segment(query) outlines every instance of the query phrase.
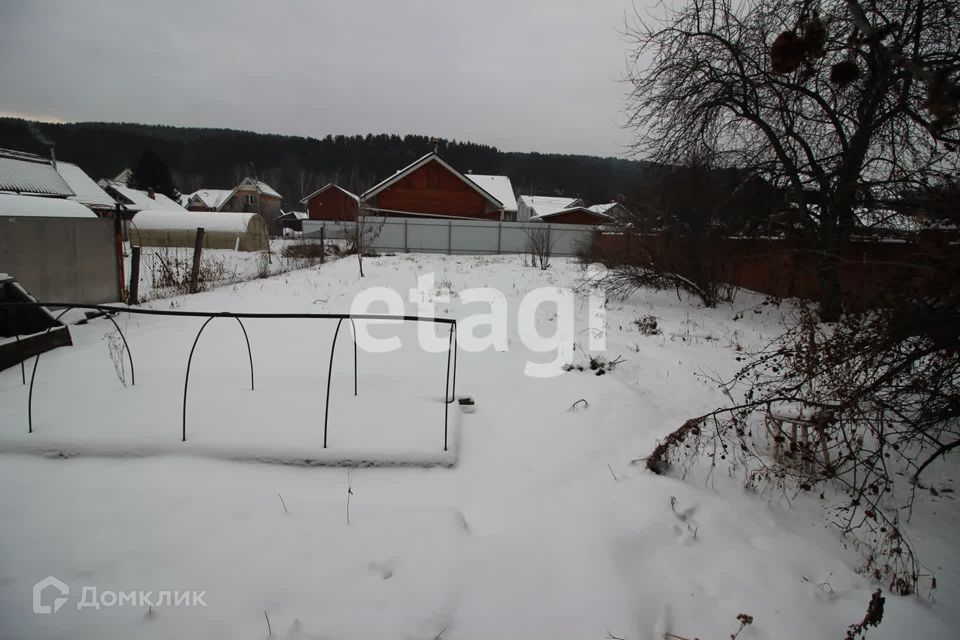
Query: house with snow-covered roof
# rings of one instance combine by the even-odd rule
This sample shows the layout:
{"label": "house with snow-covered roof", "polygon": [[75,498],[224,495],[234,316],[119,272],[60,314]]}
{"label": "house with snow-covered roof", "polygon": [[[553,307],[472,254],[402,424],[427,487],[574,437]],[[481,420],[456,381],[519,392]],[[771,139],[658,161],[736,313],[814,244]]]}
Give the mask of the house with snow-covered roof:
{"label": "house with snow-covered roof", "polygon": [[0,190],[4,203],[4,215],[64,217],[93,217],[114,211],[115,206],[113,199],[106,193],[77,165],[46,157],[19,151],[0,149]]}
{"label": "house with snow-covered roof", "polygon": [[475,174],[468,170],[466,177],[492,195],[503,204],[504,210],[502,219],[505,221],[517,221],[517,202],[511,180],[508,176]]}
{"label": "house with snow-covered roof", "polygon": [[269,221],[275,219],[282,213],[281,206],[283,198],[280,193],[264,182],[248,177],[230,191],[228,195],[224,198],[216,210],[224,212],[234,212],[257,213]]}
{"label": "house with snow-covered roof", "polygon": [[180,204],[163,194],[148,190],[135,189],[120,181],[102,179],[97,184],[105,191],[120,205],[122,209],[130,214],[148,210],[161,211],[186,211]]}
{"label": "house with snow-covered roof", "polygon": [[218,211],[222,205],[233,192],[233,189],[201,189],[186,195],[182,199],[182,206],[190,211]]}
{"label": "house with snow-covered roof", "polygon": [[74,192],[74,196],[68,196],[68,199],[73,200],[89,208],[100,217],[110,216],[116,209],[116,201],[81,168],[75,164],[58,160],[55,165],[55,169]]}
{"label": "house with snow-covered roof", "polygon": [[435,152],[430,152],[369,189],[360,196],[364,210],[374,215],[401,217],[469,218],[500,221],[503,217],[504,203],[486,189],[492,185],[472,180],[444,160]]}
{"label": "house with snow-covered roof", "polygon": [[521,195],[518,200],[518,221],[525,221],[559,212],[568,209],[585,206],[584,202],[578,198],[572,198],[560,196],[547,196]]}
{"label": "house with snow-covered roof", "polygon": [[588,207],[589,210],[598,214],[606,215],[620,222],[627,222],[631,221],[634,214],[619,202],[608,202],[610,203],[596,204]]}
{"label": "house with snow-covered roof", "polygon": [[604,225],[616,222],[613,217],[605,213],[600,213],[584,206],[574,206],[563,209],[549,212],[529,218],[531,222],[542,222],[552,224]]}
{"label": "house with snow-covered roof", "polygon": [[358,213],[360,200],[358,196],[336,184],[330,183],[303,198],[300,202],[305,205],[308,219],[313,220],[342,221],[355,221]]}
{"label": "house with snow-covered roof", "polygon": [[67,183],[55,168],[53,159],[13,150],[0,149],[0,193],[6,193],[29,196],[67,198],[76,195]]}

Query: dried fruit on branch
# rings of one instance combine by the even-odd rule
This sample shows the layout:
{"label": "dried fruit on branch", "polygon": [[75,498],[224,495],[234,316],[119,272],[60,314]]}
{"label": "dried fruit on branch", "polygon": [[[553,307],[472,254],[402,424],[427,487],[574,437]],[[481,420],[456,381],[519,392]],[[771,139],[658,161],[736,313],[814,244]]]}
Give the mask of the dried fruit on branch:
{"label": "dried fruit on branch", "polygon": [[780,34],[774,41],[770,50],[772,68],[775,74],[787,74],[796,70],[803,64],[805,49],[804,43],[798,35],[790,30]]}
{"label": "dried fruit on branch", "polygon": [[858,79],[860,72],[859,67],[852,61],[846,60],[835,64],[831,68],[830,77],[830,81],[834,84],[840,87],[845,87]]}
{"label": "dried fruit on branch", "polygon": [[927,97],[922,106],[933,116],[935,125],[942,127],[953,123],[958,110],[958,96],[950,90],[949,84],[945,75],[941,74],[933,81],[928,83],[927,90]]}

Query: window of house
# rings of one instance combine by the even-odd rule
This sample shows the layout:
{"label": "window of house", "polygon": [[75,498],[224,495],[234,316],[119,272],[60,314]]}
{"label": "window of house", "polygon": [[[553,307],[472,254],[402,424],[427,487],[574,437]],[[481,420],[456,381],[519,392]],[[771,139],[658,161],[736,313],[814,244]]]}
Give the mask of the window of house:
{"label": "window of house", "polygon": [[246,194],[245,197],[245,204],[251,205],[255,204],[255,196],[252,194]]}

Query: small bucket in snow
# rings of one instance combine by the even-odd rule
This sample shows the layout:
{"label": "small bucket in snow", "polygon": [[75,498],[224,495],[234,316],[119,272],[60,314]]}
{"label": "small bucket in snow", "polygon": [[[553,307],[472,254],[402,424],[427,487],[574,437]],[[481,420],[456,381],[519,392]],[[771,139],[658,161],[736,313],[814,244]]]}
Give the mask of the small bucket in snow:
{"label": "small bucket in snow", "polygon": [[469,396],[462,396],[458,398],[458,402],[461,410],[464,413],[473,413],[475,410],[476,404],[473,398]]}

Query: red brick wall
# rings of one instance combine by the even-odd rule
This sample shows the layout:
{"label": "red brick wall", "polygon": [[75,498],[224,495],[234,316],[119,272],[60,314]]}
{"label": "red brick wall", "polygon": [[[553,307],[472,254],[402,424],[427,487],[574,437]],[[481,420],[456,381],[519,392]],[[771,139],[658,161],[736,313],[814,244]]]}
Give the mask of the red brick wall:
{"label": "red brick wall", "polygon": [[436,161],[430,161],[376,195],[370,205],[376,208],[392,211],[494,220],[499,220],[501,213],[493,204]]}
{"label": "red brick wall", "polygon": [[357,200],[336,187],[331,187],[313,196],[307,202],[307,212],[310,220],[344,221],[355,221],[357,216],[358,208]]}
{"label": "red brick wall", "polygon": [[[669,239],[662,235],[603,233],[597,237],[596,257],[607,262],[640,262],[648,257],[669,252],[671,256],[683,256],[715,264],[724,281],[751,290],[779,297],[795,297],[816,300],[820,291],[817,274],[818,254],[783,239],[752,239],[726,238],[713,241],[705,248],[694,252],[685,246],[682,238]],[[951,238],[931,232],[921,234],[915,241],[853,241],[842,257],[840,277],[845,307],[855,310],[882,305],[886,293],[920,292],[924,290],[927,271],[921,265],[933,266],[957,263],[960,253],[957,246],[950,244]]]}

